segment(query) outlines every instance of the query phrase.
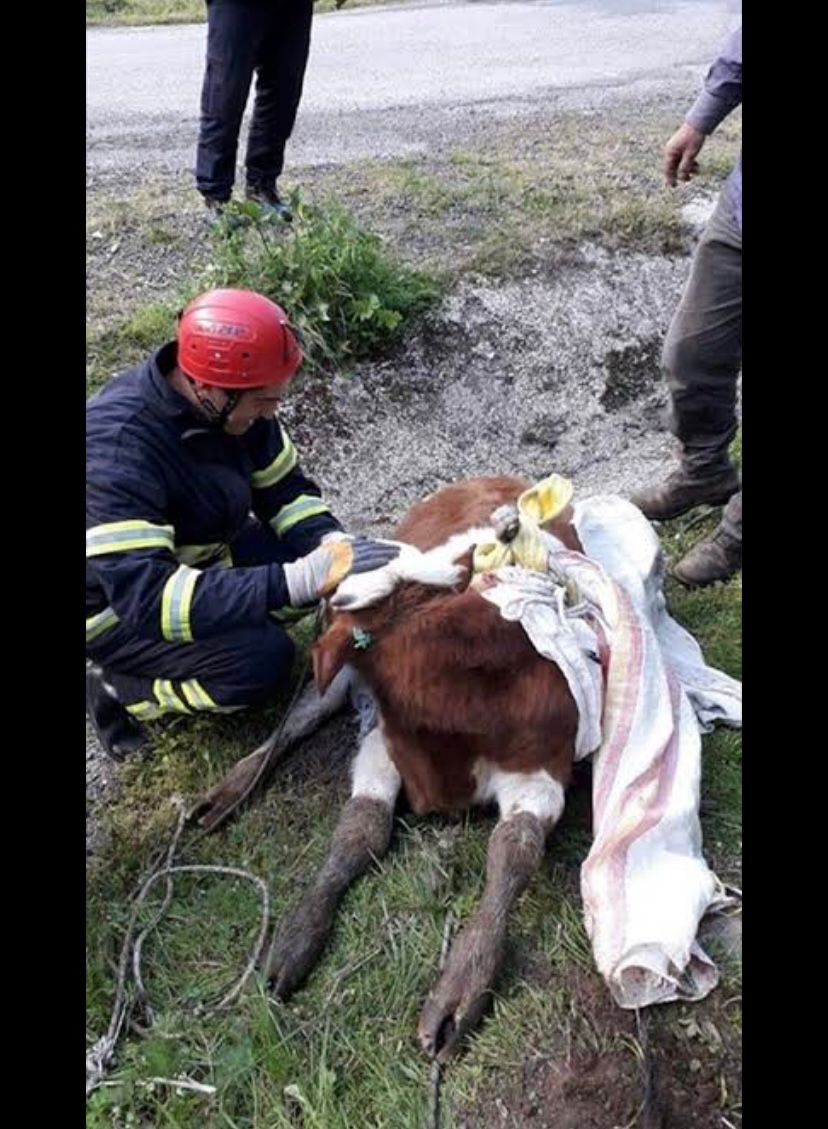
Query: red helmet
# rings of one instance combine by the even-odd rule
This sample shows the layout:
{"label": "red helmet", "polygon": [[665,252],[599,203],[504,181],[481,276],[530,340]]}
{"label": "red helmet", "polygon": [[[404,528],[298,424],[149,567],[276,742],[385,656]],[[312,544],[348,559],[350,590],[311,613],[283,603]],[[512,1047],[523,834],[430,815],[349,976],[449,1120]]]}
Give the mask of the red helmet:
{"label": "red helmet", "polygon": [[183,310],[178,327],[178,365],[184,373],[199,383],[230,389],[247,389],[288,382],[301,365],[303,353],[285,312],[271,300],[255,292],[238,289],[215,289],[197,297]]}

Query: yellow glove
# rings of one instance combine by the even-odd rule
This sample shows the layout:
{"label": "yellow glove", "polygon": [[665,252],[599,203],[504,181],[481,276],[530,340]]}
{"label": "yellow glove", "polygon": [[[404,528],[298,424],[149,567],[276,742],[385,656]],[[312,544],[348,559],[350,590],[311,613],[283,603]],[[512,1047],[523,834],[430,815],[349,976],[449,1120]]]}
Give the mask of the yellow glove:
{"label": "yellow glove", "polygon": [[346,539],[329,539],[306,556],[283,566],[291,605],[295,607],[303,607],[331,594],[349,574],[363,572],[383,567],[399,555],[399,546],[393,543],[377,541],[361,537]]}

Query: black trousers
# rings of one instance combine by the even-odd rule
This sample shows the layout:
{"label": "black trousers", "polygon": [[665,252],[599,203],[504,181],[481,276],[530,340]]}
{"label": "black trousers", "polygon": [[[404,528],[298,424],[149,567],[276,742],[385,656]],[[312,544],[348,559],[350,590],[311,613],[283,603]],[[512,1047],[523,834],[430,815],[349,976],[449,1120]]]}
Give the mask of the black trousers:
{"label": "black trousers", "polygon": [[[212,711],[226,712],[271,702],[290,676],[296,648],[284,628],[276,620],[257,626],[232,630],[207,639],[184,644],[138,638],[120,622],[87,645],[87,656],[100,666],[107,681],[113,686],[121,703],[136,717],[143,720],[167,714]],[[297,556],[269,530],[252,519],[230,547],[234,566],[243,567],[285,562]]]}
{"label": "black trousers", "polygon": [[225,202],[232,195],[239,133],[254,71],[256,75],[255,98],[245,161],[248,186],[273,189],[283,167],[285,145],[292,131],[299,104],[310,45],[313,0],[207,0],[208,36],[196,169],[197,187],[202,194]]}

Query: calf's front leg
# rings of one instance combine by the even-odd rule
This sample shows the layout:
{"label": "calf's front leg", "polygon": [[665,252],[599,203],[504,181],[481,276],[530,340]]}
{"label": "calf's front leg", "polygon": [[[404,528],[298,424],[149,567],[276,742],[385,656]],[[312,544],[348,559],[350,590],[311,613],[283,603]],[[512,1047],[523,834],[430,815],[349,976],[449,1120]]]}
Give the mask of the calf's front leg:
{"label": "calf's front leg", "polygon": [[363,739],[352,768],[352,795],[343,809],[332,839],[327,858],[311,886],[277,929],[265,963],[265,974],[277,997],[285,999],[298,987],[319,959],[331,930],[339,902],[350,883],[387,851],[390,840],[393,811],[401,783],[400,777],[388,754],[381,731],[378,726]]}
{"label": "calf's front leg", "polygon": [[464,1037],[479,1021],[488,1005],[505,946],[507,921],[511,907],[541,864],[546,836],[560,817],[564,804],[563,787],[546,772],[539,771],[531,774],[493,773],[491,784],[500,807],[501,818],[489,841],[485,890],[478,909],[455,941],[439,980],[428,996],[420,1016],[418,1032],[421,1045],[427,1053],[443,1062],[455,1052]]}

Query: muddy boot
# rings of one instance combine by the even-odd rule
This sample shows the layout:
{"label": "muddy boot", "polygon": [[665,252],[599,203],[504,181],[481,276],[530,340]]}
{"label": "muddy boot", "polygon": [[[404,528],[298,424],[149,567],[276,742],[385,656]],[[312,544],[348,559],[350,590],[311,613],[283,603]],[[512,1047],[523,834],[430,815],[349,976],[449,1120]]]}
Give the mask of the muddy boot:
{"label": "muddy boot", "polygon": [[704,478],[690,477],[685,469],[681,468],[668,477],[665,483],[644,490],[632,496],[631,501],[652,521],[666,521],[679,516],[700,505],[722,506],[741,488],[736,470],[732,466],[712,477]]}
{"label": "muddy boot", "polygon": [[673,570],[674,575],[685,587],[695,588],[726,580],[742,568],[742,546],[740,541],[732,537],[720,526],[710,540],[699,543],[683,557]]}
{"label": "muddy boot", "polygon": [[88,716],[104,751],[113,761],[120,762],[146,745],[147,739],[143,729],[119,701],[113,690],[105,681],[102,669],[89,663],[86,674],[86,702]]}

